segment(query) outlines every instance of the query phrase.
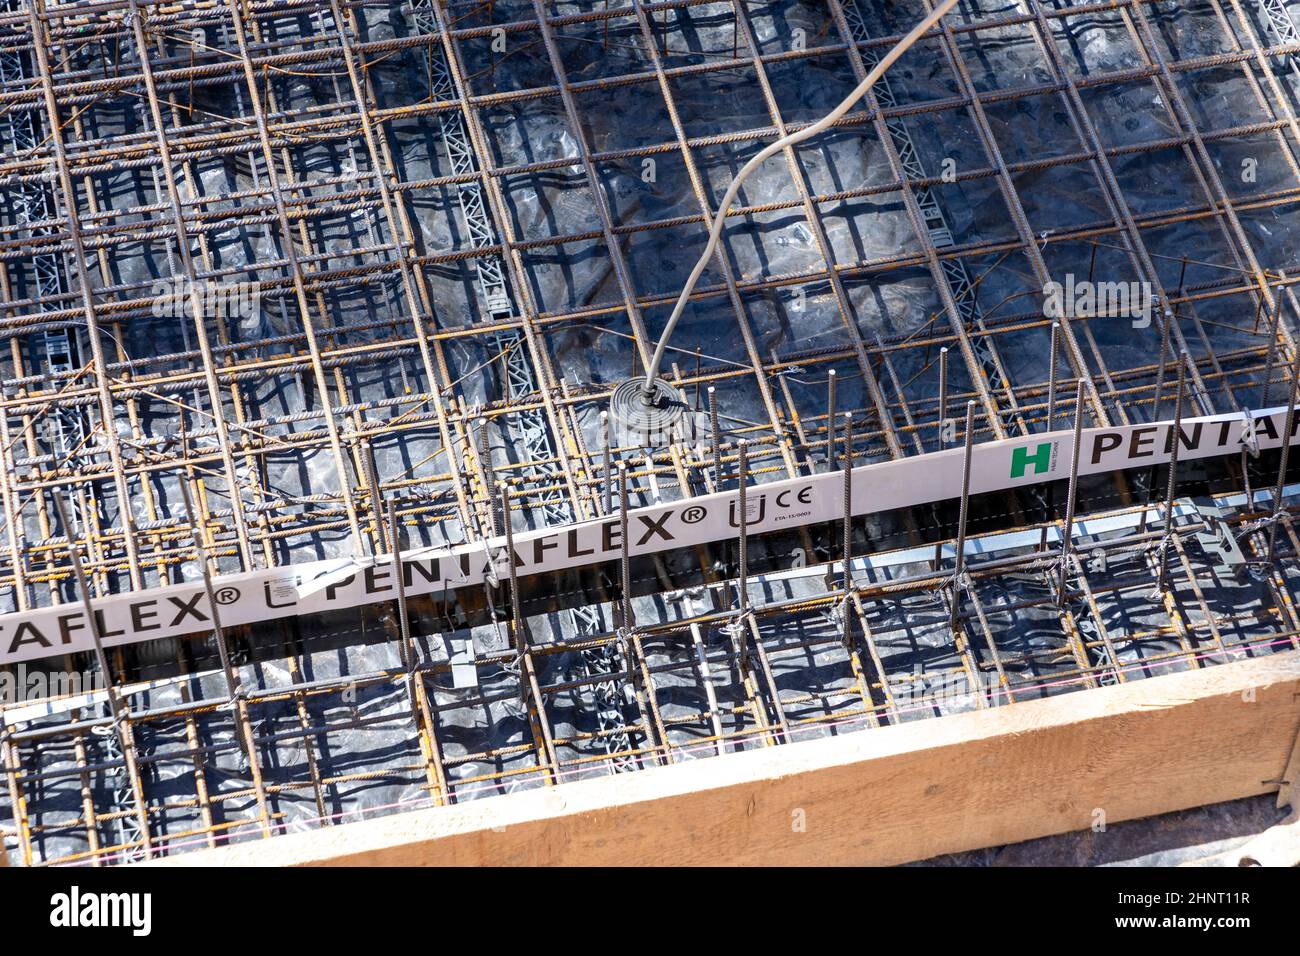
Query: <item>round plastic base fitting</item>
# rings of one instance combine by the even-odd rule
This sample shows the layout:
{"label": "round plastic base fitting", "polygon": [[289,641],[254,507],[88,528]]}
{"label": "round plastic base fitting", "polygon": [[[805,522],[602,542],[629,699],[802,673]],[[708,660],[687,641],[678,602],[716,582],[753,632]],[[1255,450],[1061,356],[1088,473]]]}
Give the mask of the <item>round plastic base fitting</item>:
{"label": "round plastic base fitting", "polygon": [[681,426],[687,407],[679,392],[662,379],[655,379],[653,396],[646,396],[643,378],[638,377],[620,384],[613,392],[610,403],[611,418],[619,429],[625,442],[646,446],[667,445],[681,437]]}

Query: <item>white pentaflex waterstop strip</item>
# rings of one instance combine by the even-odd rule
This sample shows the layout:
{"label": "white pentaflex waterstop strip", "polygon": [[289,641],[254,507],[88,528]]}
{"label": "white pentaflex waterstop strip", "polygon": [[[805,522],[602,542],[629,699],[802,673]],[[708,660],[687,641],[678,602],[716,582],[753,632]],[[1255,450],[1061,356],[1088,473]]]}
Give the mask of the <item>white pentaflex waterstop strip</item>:
{"label": "white pentaflex waterstop strip", "polygon": [[[349,608],[395,599],[396,591],[391,556],[376,556],[327,560],[213,578],[216,609],[210,604],[201,580],[92,599],[101,638],[106,647],[211,632],[215,611],[222,626],[243,625],[292,616]],[[895,461],[857,466],[852,473],[853,514],[864,515],[961,497],[964,449],[959,447]],[[738,527],[736,490],[628,511],[629,554],[638,556],[736,538]],[[1075,437],[1070,430],[975,445],[972,450],[970,493],[979,494],[1068,478]],[[620,518],[616,516],[514,534],[514,564],[519,576],[549,573],[615,560],[621,552]],[[762,534],[843,518],[842,475],[827,473],[754,486],[748,489],[746,525],[749,534]],[[448,549],[417,549],[400,554],[406,593],[414,597],[508,579],[509,563],[504,536]],[[0,665],[94,649],[92,635],[79,603],[0,614]],[[1237,453],[1244,446],[1263,449],[1280,446],[1287,410],[1273,409],[1183,420],[1180,461]],[[1174,424],[1170,422],[1082,430],[1079,474],[1091,475],[1168,462]],[[1300,421],[1298,416],[1290,440],[1294,445]]]}

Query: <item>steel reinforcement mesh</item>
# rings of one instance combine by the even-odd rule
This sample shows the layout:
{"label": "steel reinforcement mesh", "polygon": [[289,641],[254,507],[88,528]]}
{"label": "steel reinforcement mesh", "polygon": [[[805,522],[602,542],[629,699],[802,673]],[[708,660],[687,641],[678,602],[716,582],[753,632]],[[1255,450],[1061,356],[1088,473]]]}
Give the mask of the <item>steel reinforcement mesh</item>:
{"label": "steel reinforcement mesh", "polygon": [[[614,387],[643,369],[733,174],[763,146],[820,118],[930,9],[918,0],[469,2],[0,1],[0,501],[0,612],[80,600],[69,549],[77,548],[92,597],[224,573],[386,550],[381,502],[393,504],[402,546],[451,544],[608,513],[613,469],[627,467],[631,505],[736,487],[740,438],[753,484],[835,468],[829,413],[853,413],[852,460],[878,462],[962,444],[969,401],[974,441],[1174,416],[1285,405],[1294,380],[1300,129],[1300,3],[1258,0],[961,3],[829,132],[773,157],[747,183],[669,349],[665,377],[687,397],[689,441],[648,449],[608,438],[600,416]],[[570,606],[484,624],[417,600],[404,638],[396,608],[383,607],[114,649],[105,676],[85,654],[10,675],[1,736],[0,834],[18,863],[108,863],[953,712],[1297,648],[1296,547],[1276,458],[1243,458],[1212,482],[1164,501],[1164,473],[1079,487],[1079,524],[1065,547],[1060,500],[1008,497],[980,515],[979,561],[955,568],[951,517],[936,509],[858,523],[848,589],[826,541],[755,543],[746,606],[736,600],[734,548],[691,554],[699,581],[657,561],[630,602],[636,627],[618,628],[617,576]],[[1043,308],[1052,283],[1125,292],[1126,308]],[[230,669],[210,663],[219,640]]]}

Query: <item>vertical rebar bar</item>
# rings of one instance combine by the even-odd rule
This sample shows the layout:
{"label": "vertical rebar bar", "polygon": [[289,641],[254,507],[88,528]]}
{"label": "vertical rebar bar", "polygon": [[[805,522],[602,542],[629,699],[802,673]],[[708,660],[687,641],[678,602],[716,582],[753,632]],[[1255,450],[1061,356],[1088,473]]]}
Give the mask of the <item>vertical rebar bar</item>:
{"label": "vertical rebar bar", "polygon": [[1282,502],[1293,431],[1295,427],[1295,414],[1297,399],[1297,389],[1300,384],[1300,357],[1293,361],[1288,403],[1280,452],[1278,475],[1274,490],[1273,513],[1269,528],[1267,558],[1270,563],[1275,559],[1277,529],[1283,513]]}
{"label": "vertical rebar bar", "polygon": [[694,353],[696,359],[694,373],[695,382],[693,410],[698,413],[701,408],[701,382],[702,360],[702,354],[701,350],[697,348]]}
{"label": "vertical rebar bar", "polygon": [[1073,552],[1073,530],[1075,512],[1077,501],[1078,472],[1082,449],[1084,379],[1077,380],[1076,390],[1070,469],[1067,493],[1066,513],[1062,531],[1061,553],[1058,568],[1057,593],[1057,604],[1060,608],[1065,602],[1069,565]]}
{"label": "vertical rebar bar", "polygon": [[[721,446],[722,445],[715,387],[710,385],[707,390],[713,465],[714,491],[721,491],[723,487],[723,466]],[[730,607],[730,591],[724,571],[720,594],[722,607]],[[729,542],[723,541],[718,546],[721,551],[721,559],[724,565],[729,564]]]}
{"label": "vertical rebar bar", "polygon": [[[503,480],[498,487],[505,538],[507,560],[510,584],[512,617],[511,631],[517,659],[521,662],[527,646],[525,623],[522,611],[518,583],[513,534],[513,526],[508,483]],[[521,671],[520,687],[521,697],[525,695],[525,682]]]}
{"label": "vertical rebar bar", "polygon": [[849,647],[852,637],[852,609],[851,605],[852,583],[852,515],[853,419],[851,413],[844,413],[844,455],[842,465],[843,489],[842,550],[843,635],[845,648]]}
{"label": "vertical rebar bar", "polygon": [[836,396],[837,375],[835,369],[830,369],[828,373],[827,402],[827,434],[826,459],[828,471],[834,471],[836,430],[835,423],[837,394]]}
{"label": "vertical rebar bar", "polygon": [[1164,508],[1164,533],[1159,548],[1158,571],[1158,591],[1163,594],[1167,585],[1167,546],[1174,527],[1174,499],[1176,491],[1179,453],[1182,442],[1182,431],[1181,427],[1184,403],[1185,383],[1188,358],[1185,352],[1178,355],[1179,367],[1175,405],[1175,415],[1170,434],[1170,457]]}
{"label": "vertical rebar bar", "polygon": [[1156,380],[1152,421],[1159,421],[1164,398],[1163,394],[1166,375],[1166,359],[1170,349],[1171,333],[1173,322],[1173,312],[1166,307],[1163,312],[1163,319]]}
{"label": "vertical rebar bar", "polygon": [[629,505],[628,482],[628,471],[626,463],[620,462],[618,466],[620,546],[620,626],[628,630],[636,626],[631,601],[630,549],[628,519]]}
{"label": "vertical rebar bar", "polygon": [[375,537],[372,547],[372,555],[377,556],[385,550],[386,535],[383,524],[383,506],[380,494],[376,459],[371,441],[361,440],[362,459],[366,472],[365,478],[368,486]]}
{"label": "vertical rebar bar", "polygon": [[612,454],[610,417],[608,411],[602,410],[600,417],[601,429],[603,437],[603,491],[604,513],[608,514],[612,509],[613,483],[613,473],[611,469]]}
{"label": "vertical rebar bar", "polygon": [[410,623],[405,586],[405,578],[401,555],[399,526],[395,501],[390,499],[387,503],[387,520],[390,555],[390,567],[396,589],[403,664],[409,670],[414,666],[415,660],[413,655],[414,649],[411,639]]}
{"label": "vertical rebar bar", "polygon": [[714,468],[714,491],[722,490],[723,480],[721,448],[721,438],[718,412],[717,407],[716,390],[714,386],[709,386],[707,391],[709,410],[710,430]]}
{"label": "vertical rebar bar", "polygon": [[746,439],[739,439],[737,443],[738,463],[738,495],[737,500],[738,522],[738,571],[737,592],[738,614],[732,623],[734,628],[733,637],[739,671],[742,676],[748,673],[748,631],[749,623],[748,586],[748,511],[747,487],[749,478],[747,443]]}
{"label": "vertical rebar bar", "polygon": [[1277,330],[1285,297],[1283,286],[1279,282],[1275,305],[1270,315],[1269,332],[1269,341],[1266,358],[1262,392],[1259,407],[1265,410],[1268,406],[1268,401],[1271,388],[1271,379],[1276,355],[1277,339]]}
{"label": "vertical rebar bar", "polygon": [[1054,428],[1056,409],[1058,354],[1058,339],[1060,331],[1060,322],[1053,322],[1051,328],[1051,340],[1049,358],[1049,382],[1047,424],[1047,431],[1052,431]]}
{"label": "vertical rebar bar", "polygon": [[748,474],[748,463],[747,440],[741,439],[736,442],[738,457],[738,558],[739,562],[738,577],[738,604],[742,622],[748,611],[748,500],[747,496]]}
{"label": "vertical rebar bar", "polygon": [[948,378],[948,348],[945,346],[940,348],[939,357],[939,398],[938,413],[939,435],[938,447],[941,451],[946,445],[946,433],[949,379]]}
{"label": "vertical rebar bar", "polygon": [[488,535],[494,537],[499,533],[496,496],[492,490],[498,487],[495,476],[488,433],[488,418],[480,417],[477,421],[478,455],[483,469],[488,511]]}
{"label": "vertical rebar bar", "polygon": [[974,436],[974,420],[975,400],[969,400],[966,407],[962,486],[959,510],[959,518],[953,581],[953,590],[950,608],[950,629],[956,631],[961,594],[963,590],[964,556],[969,506],[969,495]]}

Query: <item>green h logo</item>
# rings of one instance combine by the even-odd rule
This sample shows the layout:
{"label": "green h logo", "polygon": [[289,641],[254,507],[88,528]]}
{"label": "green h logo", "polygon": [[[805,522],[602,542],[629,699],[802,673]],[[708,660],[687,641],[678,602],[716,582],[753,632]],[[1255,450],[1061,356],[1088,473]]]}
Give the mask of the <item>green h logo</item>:
{"label": "green h logo", "polygon": [[1051,458],[1051,442],[1045,442],[1033,447],[1032,453],[1029,445],[1013,449],[1010,475],[1012,479],[1023,477],[1027,468],[1032,464],[1035,474],[1041,474],[1049,469]]}

